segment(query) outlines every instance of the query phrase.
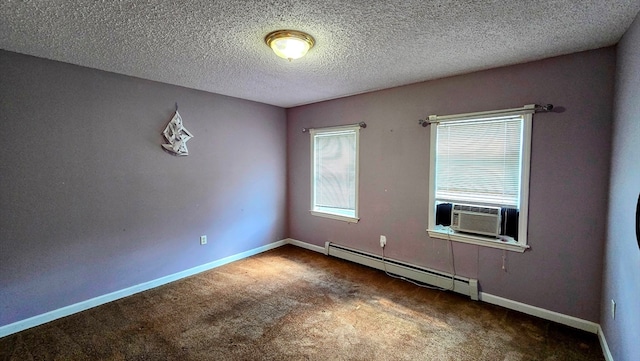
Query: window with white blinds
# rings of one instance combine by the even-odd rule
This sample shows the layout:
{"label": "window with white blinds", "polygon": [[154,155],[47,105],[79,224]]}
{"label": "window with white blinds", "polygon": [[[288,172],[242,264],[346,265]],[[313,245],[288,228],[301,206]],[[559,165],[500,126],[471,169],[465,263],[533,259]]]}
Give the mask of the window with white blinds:
{"label": "window with white blinds", "polygon": [[442,202],[467,203],[519,208],[521,171],[523,122],[523,115],[516,116],[459,121],[442,122],[437,125],[436,167],[436,182],[435,199]]}
{"label": "window with white blinds", "polygon": [[359,126],[311,130],[312,184],[311,214],[352,222],[357,222],[358,166],[358,154]]}
{"label": "window with white blinds", "polygon": [[[433,115],[429,117],[430,127],[430,165],[429,188],[430,209],[428,230],[431,237],[521,252],[527,249],[528,209],[532,116],[535,111],[535,105],[527,105],[521,108],[451,115]],[[462,229],[457,223],[455,230],[450,226],[454,218],[453,205],[468,205],[488,209],[500,208],[497,220],[499,233],[494,237],[474,232],[476,226]],[[465,216],[467,221],[473,219]]]}

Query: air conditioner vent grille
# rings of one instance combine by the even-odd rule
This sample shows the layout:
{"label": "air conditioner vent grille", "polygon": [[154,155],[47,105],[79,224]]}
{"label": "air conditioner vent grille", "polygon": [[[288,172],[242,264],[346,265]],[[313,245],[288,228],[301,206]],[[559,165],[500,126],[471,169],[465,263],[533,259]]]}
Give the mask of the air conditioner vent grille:
{"label": "air conditioner vent grille", "polygon": [[454,210],[464,211],[469,212],[477,213],[492,214],[497,215],[501,212],[499,208],[489,207],[485,207],[469,205],[465,205],[455,204],[454,206]]}

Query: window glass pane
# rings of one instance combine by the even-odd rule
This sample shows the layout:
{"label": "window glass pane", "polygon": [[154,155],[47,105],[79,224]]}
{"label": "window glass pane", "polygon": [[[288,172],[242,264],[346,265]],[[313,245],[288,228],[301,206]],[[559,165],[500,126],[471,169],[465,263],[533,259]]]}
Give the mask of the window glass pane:
{"label": "window glass pane", "polygon": [[478,203],[519,207],[521,156],[521,144],[523,121],[522,116],[513,116],[507,118],[466,121],[443,122],[437,125],[436,164],[436,199],[450,201]]}
{"label": "window glass pane", "polygon": [[347,214],[355,216],[356,196],[356,131],[351,130],[347,131],[314,134],[314,167],[314,210],[325,210],[332,207],[337,212],[343,213],[344,210],[348,210]]}

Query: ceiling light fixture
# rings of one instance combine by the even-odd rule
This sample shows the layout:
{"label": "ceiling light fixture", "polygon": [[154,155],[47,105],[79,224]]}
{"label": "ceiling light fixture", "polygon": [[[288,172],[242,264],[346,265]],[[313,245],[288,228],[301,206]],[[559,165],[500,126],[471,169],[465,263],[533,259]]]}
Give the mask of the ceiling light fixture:
{"label": "ceiling light fixture", "polygon": [[266,43],[279,57],[290,60],[289,61],[303,57],[314,45],[315,41],[313,37],[306,33],[294,30],[279,30],[269,33],[265,38]]}

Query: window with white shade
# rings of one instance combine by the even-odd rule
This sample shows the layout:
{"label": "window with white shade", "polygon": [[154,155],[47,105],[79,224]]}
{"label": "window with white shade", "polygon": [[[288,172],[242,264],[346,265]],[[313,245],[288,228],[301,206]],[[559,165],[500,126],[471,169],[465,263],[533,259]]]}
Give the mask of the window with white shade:
{"label": "window with white shade", "polygon": [[[526,238],[527,226],[531,125],[533,106],[521,108],[502,111],[474,113],[446,116],[431,116],[431,151],[429,235],[433,237],[523,252],[527,247]],[[485,232],[486,220],[493,222],[493,231]],[[469,226],[461,227],[461,220],[468,221]]]}
{"label": "window with white shade", "polygon": [[360,126],[347,126],[343,127],[316,129],[310,129],[311,144],[311,213],[315,215],[354,223],[358,222],[358,184],[359,134]]}

